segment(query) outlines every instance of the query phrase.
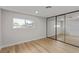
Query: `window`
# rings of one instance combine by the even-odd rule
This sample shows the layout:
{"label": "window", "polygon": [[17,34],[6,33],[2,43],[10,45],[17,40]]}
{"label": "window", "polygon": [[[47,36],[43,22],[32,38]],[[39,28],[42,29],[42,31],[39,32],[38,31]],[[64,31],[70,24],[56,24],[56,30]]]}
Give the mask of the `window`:
{"label": "window", "polygon": [[25,19],[13,18],[13,28],[23,28],[25,25]]}
{"label": "window", "polygon": [[13,26],[14,30],[16,28],[25,28],[27,26],[32,26],[33,22],[29,20],[17,18],[13,18]]}
{"label": "window", "polygon": [[26,20],[27,27],[28,26],[32,26],[32,24],[33,22],[29,20]]}

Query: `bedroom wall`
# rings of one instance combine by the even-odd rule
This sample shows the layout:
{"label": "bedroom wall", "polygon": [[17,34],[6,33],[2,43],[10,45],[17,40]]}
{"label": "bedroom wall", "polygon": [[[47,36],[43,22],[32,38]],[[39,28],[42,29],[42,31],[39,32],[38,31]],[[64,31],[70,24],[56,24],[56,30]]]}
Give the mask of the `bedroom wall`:
{"label": "bedroom wall", "polygon": [[[29,15],[25,15],[20,13],[13,12],[5,10],[3,10],[2,13],[2,39],[3,47],[4,47],[15,44],[25,42],[39,39],[47,37],[46,36],[46,18],[38,17]],[[13,27],[13,18],[20,18],[27,19],[33,21],[33,26],[29,28],[30,27],[22,28],[15,29],[11,28]]]}
{"label": "bedroom wall", "polygon": [[1,34],[2,36],[1,31],[1,8],[0,10],[0,47],[2,43],[2,41],[1,43],[2,39]]}

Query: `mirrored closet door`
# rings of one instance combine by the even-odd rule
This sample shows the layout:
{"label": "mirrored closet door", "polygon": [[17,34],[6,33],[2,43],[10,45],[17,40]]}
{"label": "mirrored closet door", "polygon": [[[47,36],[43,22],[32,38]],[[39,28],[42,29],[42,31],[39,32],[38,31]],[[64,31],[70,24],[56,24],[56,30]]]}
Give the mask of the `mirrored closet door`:
{"label": "mirrored closet door", "polygon": [[71,45],[79,46],[79,12],[73,12],[75,13],[71,13],[60,16],[52,17],[47,20],[47,36],[51,38],[56,39],[60,41],[62,41],[66,43],[73,44]]}
{"label": "mirrored closet door", "polygon": [[53,18],[49,18],[47,21],[47,37],[49,37],[55,39],[56,39],[56,32],[55,34],[56,31],[55,26],[56,22],[55,17],[51,17]]}
{"label": "mirrored closet door", "polygon": [[65,42],[70,43],[68,44],[72,44],[78,46],[79,46],[79,12],[74,12],[76,13],[71,13],[66,15],[66,29],[65,38]]}
{"label": "mirrored closet door", "polygon": [[65,37],[65,22],[64,15],[62,16],[58,16],[57,19],[57,26],[56,24],[57,30],[57,40],[64,41]]}

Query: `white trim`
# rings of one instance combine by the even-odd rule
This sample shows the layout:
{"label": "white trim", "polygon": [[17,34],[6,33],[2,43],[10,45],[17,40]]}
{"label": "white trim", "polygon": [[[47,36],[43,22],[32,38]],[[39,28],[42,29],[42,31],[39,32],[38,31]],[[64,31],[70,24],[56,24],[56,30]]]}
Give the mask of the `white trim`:
{"label": "white trim", "polygon": [[34,39],[25,41],[27,40],[23,41],[16,42],[11,44],[5,45],[0,46],[0,49],[5,48],[11,46],[20,44],[32,41],[42,39],[47,37],[42,37],[44,38]]}

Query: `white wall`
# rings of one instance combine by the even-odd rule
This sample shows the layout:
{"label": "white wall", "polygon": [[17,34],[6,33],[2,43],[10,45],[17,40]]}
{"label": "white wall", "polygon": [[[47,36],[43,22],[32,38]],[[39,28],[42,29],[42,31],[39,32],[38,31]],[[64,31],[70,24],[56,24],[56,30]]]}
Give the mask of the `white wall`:
{"label": "white wall", "polygon": [[[11,12],[9,11],[3,10],[2,13],[2,40],[3,46],[6,46],[17,43],[25,42],[34,40],[44,38],[46,37],[46,19],[44,18],[32,16],[20,14],[20,13]],[[13,22],[12,21],[14,17],[17,18],[15,17],[20,18],[25,18],[33,21],[34,23],[32,28],[26,28],[14,29],[12,28],[13,24]]]}
{"label": "white wall", "polygon": [[0,10],[0,47],[2,42],[1,41],[2,41],[1,32],[1,8]]}

